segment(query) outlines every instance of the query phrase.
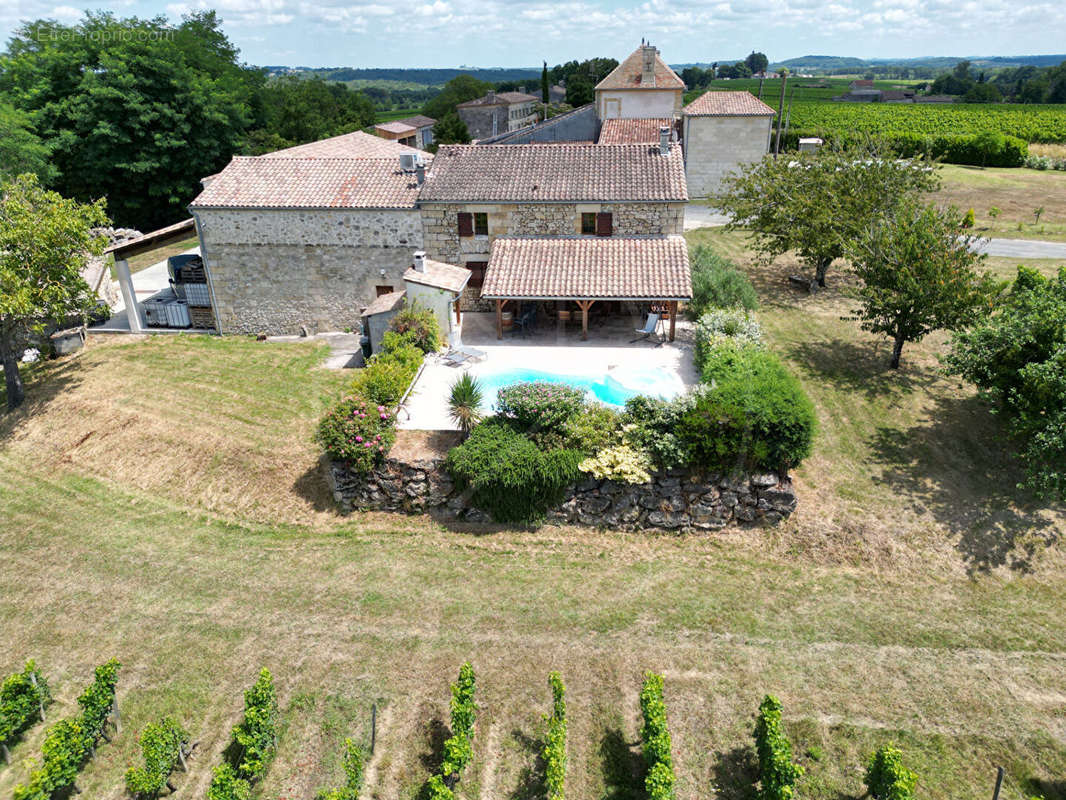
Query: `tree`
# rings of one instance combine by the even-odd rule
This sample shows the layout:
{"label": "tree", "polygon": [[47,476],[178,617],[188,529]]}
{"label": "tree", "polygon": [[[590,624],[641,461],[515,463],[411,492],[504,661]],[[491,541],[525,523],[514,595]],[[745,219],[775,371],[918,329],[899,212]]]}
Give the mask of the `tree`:
{"label": "tree", "polygon": [[576,107],[588,104],[594,101],[594,85],[590,79],[585,74],[577,73],[567,80],[566,87],[566,102],[570,105]]}
{"label": "tree", "polygon": [[42,142],[36,134],[29,116],[7,104],[0,102],[0,180],[29,172],[46,182],[53,176],[55,171],[49,162],[50,148]]}
{"label": "tree", "polygon": [[541,89],[542,101],[546,106],[550,101],[550,88],[547,64],[545,60],[543,63],[541,78]]}
{"label": "tree", "polygon": [[855,148],[847,150],[791,155],[782,159],[767,155],[762,161],[742,167],[738,174],[726,180],[724,192],[715,199],[717,205],[732,216],[729,229],[748,229],[754,237],[756,249],[767,263],[787,251],[794,251],[814,273],[813,285],[824,287],[827,271],[833,261],[844,256],[847,243],[907,196],[935,190],[939,185],[939,178],[927,162],[882,157],[874,148]]}
{"label": "tree", "polygon": [[906,342],[917,342],[934,330],[958,331],[975,322],[983,312],[989,311],[999,287],[989,274],[978,274],[976,267],[985,258],[971,249],[976,237],[962,235],[962,216],[956,208],[939,209],[934,205],[922,205],[912,198],[902,202],[886,216],[877,220],[848,248],[854,271],[864,282],[858,293],[860,307],[853,312],[864,330],[889,336],[894,342],[890,368],[898,368],[902,349]]}
{"label": "tree", "polygon": [[454,110],[437,121],[433,129],[434,144],[468,144],[471,138],[466,125]]}
{"label": "tree", "polygon": [[316,76],[309,79],[292,76],[284,76],[267,82],[261,92],[260,101],[263,105],[263,125],[250,133],[248,140],[256,152],[265,152],[347,133],[373,125],[376,119],[376,111],[372,102],[363,94],[339,83],[329,83]]}
{"label": "tree", "polygon": [[493,89],[493,84],[478,80],[471,75],[463,74],[455,77],[448,81],[440,93],[423,106],[423,114],[432,118],[440,120],[450,113],[454,114],[457,104],[484,96],[489,90]]}
{"label": "tree", "polygon": [[71,316],[88,314],[95,304],[95,297],[81,275],[89,257],[102,251],[105,240],[92,234],[90,229],[107,223],[103,200],[85,206],[42,188],[35,175],[25,174],[0,185],[0,356],[4,368],[8,409],[12,410],[23,402],[24,392],[18,363],[31,333],[42,331],[49,322],[60,322]]}
{"label": "tree", "polygon": [[186,16],[178,27],[170,26],[164,17],[119,19],[109,13],[90,13],[73,27],[42,19],[19,27],[9,42],[0,71],[0,98],[33,117],[39,137],[49,146],[58,173],[51,186],[61,193],[84,203],[103,194],[118,223],[148,229],[186,217],[186,205],[201,191],[200,178],[218,171],[227,163],[252,119],[253,98],[261,73],[241,67],[213,11]]}
{"label": "tree", "polygon": [[975,83],[966,91],[963,97],[964,102],[971,103],[995,103],[1002,101],[1002,94],[999,88],[995,84],[985,83]]}
{"label": "tree", "polygon": [[766,71],[769,64],[767,56],[760,52],[752,51],[745,60],[745,63],[752,74],[762,73]]}
{"label": "tree", "polygon": [[1021,447],[1019,455],[1027,470],[1025,485],[1040,495],[1061,500],[1066,498],[1066,325],[1066,267],[1061,268],[1055,278],[1048,279],[1032,268],[1019,267],[1016,279],[993,313],[983,316],[977,325],[954,335],[951,349],[945,360],[948,369],[977,385],[979,394],[1006,418],[1008,430]]}

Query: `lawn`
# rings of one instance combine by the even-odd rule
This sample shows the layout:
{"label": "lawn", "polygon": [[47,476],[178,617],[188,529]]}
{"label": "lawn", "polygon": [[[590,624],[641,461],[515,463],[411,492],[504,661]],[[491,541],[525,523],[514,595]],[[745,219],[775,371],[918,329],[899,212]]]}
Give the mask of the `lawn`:
{"label": "lawn", "polygon": [[[964,211],[973,207],[977,221],[974,232],[987,237],[1041,239],[1066,242],[1066,171],[1040,171],[1028,169],[985,168],[950,165],[943,165],[941,172],[944,186],[936,196],[939,201],[952,203]],[[991,207],[999,207],[1000,213],[995,219],[988,213]],[[1033,210],[1040,207],[1044,209],[1037,223]]]}
{"label": "lawn", "polygon": [[[801,510],[782,528],[693,536],[607,533],[581,529],[450,530],[421,518],[372,514],[345,520],[334,515],[318,475],[313,424],[347,378],[319,368],[323,348],[205,337],[95,338],[81,355],[34,369],[26,408],[0,417],[0,549],[0,626],[5,674],[33,656],[51,679],[58,699],[49,719],[69,714],[94,665],[115,654],[124,664],[119,686],[123,733],[99,749],[78,782],[87,797],[122,798],[121,774],[136,757],[136,732],[163,713],[177,714],[199,743],[187,775],[177,775],[178,796],[201,798],[260,664],[275,672],[284,715],[278,756],[256,794],[261,798],[309,798],[317,787],[340,780],[340,749],[345,735],[368,739],[371,704],[378,704],[377,748],[369,763],[366,798],[413,798],[438,761],[447,718],[448,685],[468,657],[477,668],[479,713],[472,762],[458,790],[462,798],[534,798],[544,794],[537,753],[549,702],[547,671],[559,668],[568,686],[570,729],[568,793],[571,798],[641,798],[638,693],[642,669],[664,671],[680,798],[753,798],[752,715],[765,691],[780,695],[797,756],[806,768],[799,798],[860,798],[862,761],[876,745],[896,741],[919,774],[923,798],[970,798],[991,793],[996,763],[1007,767],[1006,797],[1066,798],[1065,571],[1057,543],[1064,519],[1013,491],[1018,472],[998,443],[995,422],[966,389],[935,371],[940,339],[907,349],[900,373],[886,371],[888,349],[845,321],[847,280],[831,272],[832,289],[813,297],[791,293],[784,278],[795,265],[751,266],[741,235],[703,230],[690,238],[712,242],[750,268],[764,301],[760,316],[773,347],[789,361],[817,403],[821,427],[815,454],[796,476]],[[8,795],[40,747],[44,725],[12,748],[14,766],[0,771],[0,794]]]}

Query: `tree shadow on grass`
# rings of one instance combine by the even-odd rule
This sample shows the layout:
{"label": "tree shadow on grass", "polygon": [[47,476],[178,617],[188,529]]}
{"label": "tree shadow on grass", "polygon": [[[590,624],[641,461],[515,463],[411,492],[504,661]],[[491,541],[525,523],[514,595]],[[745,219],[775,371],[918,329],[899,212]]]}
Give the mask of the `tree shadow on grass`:
{"label": "tree shadow on grass", "polygon": [[729,751],[718,753],[714,769],[714,781],[716,788],[716,797],[722,800],[753,800],[757,797],[756,784],[759,778],[758,767],[753,750],[749,747],[738,747]]}
{"label": "tree shadow on grass", "polygon": [[868,444],[875,464],[883,467],[872,479],[891,488],[918,513],[928,513],[959,538],[955,546],[965,558],[971,574],[1005,566],[1020,572],[1030,572],[1039,551],[1057,542],[1059,534],[1044,516],[1047,508],[1017,485],[1023,478],[1021,467],[1011,456],[1012,445],[1001,421],[977,397],[939,399],[923,421],[905,430],[885,426],[877,428]]}
{"label": "tree shadow on grass", "polygon": [[1066,796],[1066,780],[1052,780],[1033,779],[1025,781],[1025,789],[1027,795],[1035,797],[1042,797],[1046,800],[1063,800]]}
{"label": "tree shadow on grass", "polygon": [[56,398],[78,386],[82,382],[85,366],[80,354],[72,357],[51,361],[44,361],[31,365],[21,364],[20,373],[24,383],[25,400],[15,411],[7,411],[7,399],[5,377],[0,369],[0,441],[10,438],[25,421],[42,413]]}
{"label": "tree shadow on grass", "polygon": [[904,362],[900,369],[894,370],[889,367],[891,343],[887,341],[854,341],[837,338],[797,342],[787,347],[787,356],[813,379],[830,383],[850,393],[863,395],[870,399],[888,396],[901,396],[929,388],[942,378],[935,369]]}
{"label": "tree shadow on grass", "polygon": [[606,730],[599,749],[605,786],[604,800],[643,800],[645,795],[644,784],[644,764],[642,756],[627,742],[621,730],[615,727]]}
{"label": "tree shadow on grass", "polygon": [[324,512],[337,511],[337,504],[329,488],[325,474],[326,466],[322,461],[314,461],[308,467],[296,480],[293,485],[294,492],[309,503],[315,511]]}
{"label": "tree shadow on grass", "polygon": [[546,796],[547,792],[545,771],[546,767],[542,755],[544,743],[540,737],[532,737],[515,728],[511,733],[512,737],[531,758],[521,772],[517,786],[509,795],[509,800],[539,800]]}
{"label": "tree shadow on grass", "polygon": [[443,759],[444,743],[451,735],[450,729],[439,716],[433,716],[425,726],[426,740],[426,749],[420,756],[420,762],[425,769],[435,774],[440,770]]}

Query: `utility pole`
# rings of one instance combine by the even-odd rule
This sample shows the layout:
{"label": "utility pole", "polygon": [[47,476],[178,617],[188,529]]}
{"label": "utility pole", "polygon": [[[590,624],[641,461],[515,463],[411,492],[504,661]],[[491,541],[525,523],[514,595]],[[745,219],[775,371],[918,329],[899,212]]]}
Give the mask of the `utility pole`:
{"label": "utility pole", "polygon": [[765,72],[760,79],[759,90],[758,95],[758,99],[761,100],[763,95],[763,88],[765,80]]}
{"label": "utility pole", "polygon": [[781,87],[778,112],[778,122],[777,133],[774,151],[775,159],[780,152],[785,96],[788,71],[784,66],[781,70]]}

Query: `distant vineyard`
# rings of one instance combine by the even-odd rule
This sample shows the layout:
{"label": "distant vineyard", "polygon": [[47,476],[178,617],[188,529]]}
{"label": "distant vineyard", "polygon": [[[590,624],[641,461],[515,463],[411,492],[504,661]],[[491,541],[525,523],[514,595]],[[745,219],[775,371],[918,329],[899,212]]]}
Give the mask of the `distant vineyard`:
{"label": "distant vineyard", "polygon": [[963,104],[863,104],[796,101],[792,107],[789,122],[790,128],[815,133],[856,132],[882,135],[909,134],[932,136],[993,132],[1016,137],[1027,142],[1066,142],[1066,105],[1023,105],[1009,104],[987,105]]}

